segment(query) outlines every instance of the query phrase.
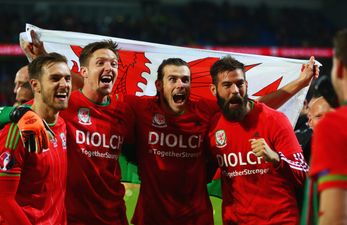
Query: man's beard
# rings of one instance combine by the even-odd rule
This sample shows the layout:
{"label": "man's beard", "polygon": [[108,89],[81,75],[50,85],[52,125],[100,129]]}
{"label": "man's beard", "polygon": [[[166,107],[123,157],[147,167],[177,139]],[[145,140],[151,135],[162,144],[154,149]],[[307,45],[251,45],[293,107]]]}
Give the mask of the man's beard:
{"label": "man's beard", "polygon": [[[222,110],[224,117],[229,121],[235,121],[239,122],[242,121],[245,116],[246,116],[247,112],[248,95],[246,94],[243,98],[240,96],[235,96],[230,99],[226,100],[225,100],[218,95],[218,92],[217,94],[217,102],[220,107]],[[231,101],[234,103],[239,103],[240,105],[241,106],[235,109],[230,109],[229,106],[229,102],[231,102]]]}

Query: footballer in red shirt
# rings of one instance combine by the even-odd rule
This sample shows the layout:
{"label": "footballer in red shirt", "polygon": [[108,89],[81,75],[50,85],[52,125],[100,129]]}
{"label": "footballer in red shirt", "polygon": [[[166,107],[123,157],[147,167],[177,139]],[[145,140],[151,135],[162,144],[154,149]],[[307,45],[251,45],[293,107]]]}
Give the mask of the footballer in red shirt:
{"label": "footballer in red shirt", "polygon": [[118,102],[116,98],[109,98],[108,102],[102,104],[98,104],[91,101],[79,90],[75,90],[71,95],[68,109],[61,112],[61,116],[65,119],[67,125],[68,143],[68,172],[67,195],[66,200],[69,224],[127,224],[127,218],[125,217],[124,188],[120,181],[121,175],[120,169],[118,161],[121,149],[124,142],[128,127],[126,122],[128,117],[123,103]]}
{"label": "footballer in red shirt", "polygon": [[347,220],[347,171],[346,162],[347,158],[346,149],[346,143],[347,133],[346,129],[347,117],[347,90],[346,86],[347,80],[347,28],[338,32],[334,39],[334,50],[333,65],[331,73],[331,79],[340,107],[334,112],[326,113],[324,117],[320,120],[315,129],[313,134],[312,149],[311,168],[310,175],[312,179],[318,182],[319,200],[319,225],[340,224],[345,224]]}
{"label": "footballer in red shirt", "polygon": [[300,147],[288,119],[281,113],[269,108],[263,104],[248,99],[247,92],[247,81],[245,80],[244,65],[231,57],[224,57],[211,67],[211,74],[213,82],[211,89],[212,93],[217,96],[218,103],[222,111],[214,116],[211,122],[209,133],[210,149],[221,169],[223,203],[222,204],[223,224],[299,224],[299,212],[296,200],[295,190],[302,187],[306,172],[308,172],[308,166],[305,161]]}
{"label": "footballer in red shirt", "polygon": [[[14,224],[18,225],[25,224],[50,224],[63,225],[67,224],[65,205],[66,180],[67,172],[66,139],[66,129],[65,122],[58,115],[59,111],[67,107],[71,86],[71,75],[66,60],[66,58],[56,53],[50,53],[50,54],[38,57],[29,66],[29,72],[30,80],[34,93],[34,101],[32,106],[32,110],[37,113],[40,117],[49,123],[52,131],[56,135],[51,137],[47,148],[43,149],[41,153],[30,151],[34,148],[26,148],[20,140],[20,135],[17,124],[7,124],[0,134],[0,213],[2,218],[6,224]],[[33,122],[33,117],[24,115],[23,119],[29,124]]]}
{"label": "footballer in red shirt", "polygon": [[118,159],[128,131],[132,130],[131,117],[126,116],[125,105],[117,100],[117,96],[111,97],[110,94],[118,74],[118,60],[117,43],[110,41],[102,41],[92,43],[84,47],[80,55],[81,75],[85,81],[81,90],[76,90],[72,93],[69,104],[69,108],[61,113],[67,124],[68,164],[67,196],[66,200],[68,223],[73,224],[124,225],[128,224],[124,200],[124,187],[120,181],[121,174]]}
{"label": "footballer in red shirt", "polygon": [[[207,191],[206,165],[207,157],[206,147],[204,143],[209,117],[211,110],[215,104],[209,105],[204,101],[191,102],[186,99],[188,95],[187,90],[183,87],[173,94],[182,101],[187,101],[187,105],[181,115],[170,113],[159,103],[157,97],[145,98],[133,97],[126,100],[134,109],[136,120],[136,131],[135,135],[138,166],[141,183],[139,195],[137,204],[132,222],[137,225],[142,225],[149,224],[154,225],[158,224],[173,225],[179,224],[184,225],[191,225],[195,224],[204,225],[213,225],[213,215],[212,208]],[[178,66],[170,65],[164,68],[165,73],[169,72],[170,76],[177,80],[184,79],[187,75],[189,78],[188,68],[182,65]],[[174,69],[183,69],[182,73]],[[168,76],[164,75],[164,81]]]}
{"label": "footballer in red shirt", "polygon": [[162,62],[158,69],[158,77],[156,84],[158,97],[141,98],[133,96],[126,99],[127,103],[131,106],[136,122],[135,136],[134,137],[141,184],[138,200],[132,222],[136,225],[156,224],[175,225],[191,225],[195,224],[208,225],[213,225],[213,213],[207,190],[206,163],[208,159],[206,153],[206,146],[204,142],[210,116],[215,113],[218,108],[215,103],[209,104],[203,100],[194,102],[189,100],[191,76],[188,64],[180,58],[170,58]]}

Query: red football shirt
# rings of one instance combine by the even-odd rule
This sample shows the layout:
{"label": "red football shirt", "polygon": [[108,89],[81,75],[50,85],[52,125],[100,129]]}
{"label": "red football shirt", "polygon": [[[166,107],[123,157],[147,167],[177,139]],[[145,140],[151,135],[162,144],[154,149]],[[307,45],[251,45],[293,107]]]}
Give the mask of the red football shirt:
{"label": "red football shirt", "polygon": [[[302,185],[307,171],[308,167],[303,157],[302,152],[291,126],[284,114],[271,109],[261,103],[255,103],[254,107],[246,116],[242,122],[228,122],[220,112],[211,121],[211,127],[209,133],[211,151],[216,158],[221,169],[223,203],[222,208],[224,224],[298,224],[299,216],[295,194],[295,189]],[[249,140],[253,138],[264,138],[271,149],[279,153],[280,159],[280,165],[276,168],[270,163],[265,162],[263,159],[256,157],[251,150],[251,146]]]}
{"label": "red football shirt", "polygon": [[123,199],[124,193],[124,188],[120,181],[121,174],[118,160],[122,146],[128,131],[133,127],[127,122],[130,121],[123,103],[118,102],[116,98],[111,98],[109,103],[102,105],[93,103],[78,90],[71,93],[69,104],[69,108],[61,112],[61,116],[65,119],[67,125],[68,161],[68,173],[67,196],[66,200],[68,217],[69,224],[110,224],[117,225],[128,224],[125,211],[125,204]]}
{"label": "red football shirt", "polygon": [[[32,224],[58,225],[62,225],[66,224],[66,213],[64,201],[65,200],[67,168],[66,145],[66,129],[65,122],[59,116],[56,124],[50,127],[56,136],[50,140],[49,149],[45,150],[40,154],[30,153],[24,148],[22,143],[19,138],[19,132],[17,126],[13,124],[9,124],[1,131],[0,140],[0,183],[11,181],[20,180],[15,198],[16,201]],[[0,191],[5,190],[3,184],[0,184]]]}
{"label": "red football shirt", "polygon": [[146,98],[131,97],[125,100],[132,106],[136,119],[136,129],[135,140],[141,184],[140,191],[137,204],[132,222],[137,225],[163,225],[194,225],[213,225],[213,216],[211,204],[207,192],[205,166],[206,161],[204,141],[210,116],[216,109],[215,103],[210,105],[206,102],[202,101],[189,103],[189,107],[184,114],[177,116],[171,116],[165,113],[160,106],[156,97]]}
{"label": "red football shirt", "polygon": [[313,138],[311,166],[310,174],[314,179],[319,178],[325,178],[323,179],[319,179],[318,188],[320,191],[327,188],[337,187],[340,188],[347,188],[347,183],[345,178],[347,175],[347,168],[346,164],[347,160],[346,148],[347,132],[345,127],[347,123],[347,105],[338,109],[334,112],[327,113],[318,124],[314,131]]}

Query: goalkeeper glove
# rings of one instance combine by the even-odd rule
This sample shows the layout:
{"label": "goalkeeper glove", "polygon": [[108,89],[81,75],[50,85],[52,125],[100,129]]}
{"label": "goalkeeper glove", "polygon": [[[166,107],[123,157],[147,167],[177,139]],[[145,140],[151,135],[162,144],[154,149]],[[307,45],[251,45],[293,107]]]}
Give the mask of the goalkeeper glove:
{"label": "goalkeeper glove", "polygon": [[54,137],[54,134],[45,121],[42,119],[34,112],[28,107],[17,107],[11,112],[10,117],[11,121],[17,123],[19,131],[20,131],[21,139],[23,143],[25,148],[30,152],[42,153],[41,152],[49,147],[49,140]]}

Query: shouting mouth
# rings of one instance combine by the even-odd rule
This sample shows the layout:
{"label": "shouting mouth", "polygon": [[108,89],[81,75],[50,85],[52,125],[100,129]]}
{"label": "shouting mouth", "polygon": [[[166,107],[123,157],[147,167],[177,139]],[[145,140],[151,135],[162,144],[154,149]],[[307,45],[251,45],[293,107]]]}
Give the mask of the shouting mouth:
{"label": "shouting mouth", "polygon": [[186,95],[182,93],[177,93],[179,94],[174,94],[173,97],[173,101],[177,104],[182,104],[184,103],[186,99]]}
{"label": "shouting mouth", "polygon": [[54,96],[57,98],[61,101],[63,101],[67,100],[68,94],[67,92],[59,92]]}
{"label": "shouting mouth", "polygon": [[242,98],[236,97],[232,98],[228,101],[228,103],[229,107],[232,108],[240,107],[242,104],[243,103]]}
{"label": "shouting mouth", "polygon": [[113,78],[111,75],[102,75],[100,79],[101,83],[106,84],[110,84],[112,82]]}

